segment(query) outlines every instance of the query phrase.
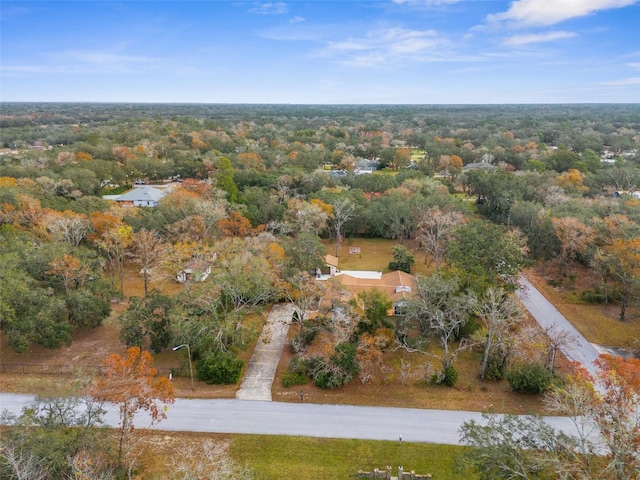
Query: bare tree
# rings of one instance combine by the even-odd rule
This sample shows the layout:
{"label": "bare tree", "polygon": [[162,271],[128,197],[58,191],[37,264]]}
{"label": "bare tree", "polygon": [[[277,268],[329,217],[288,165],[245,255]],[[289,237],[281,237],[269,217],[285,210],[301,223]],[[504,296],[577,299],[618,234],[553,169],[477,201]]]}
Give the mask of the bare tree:
{"label": "bare tree", "polygon": [[181,446],[170,461],[169,470],[172,478],[176,480],[197,480],[201,479],[220,480],[232,478],[238,480],[250,480],[255,478],[252,472],[247,468],[238,463],[231,458],[226,444],[209,440],[205,441],[196,445]]}
{"label": "bare tree", "polygon": [[[443,369],[440,375],[440,381],[453,364],[456,358],[462,351],[472,347],[474,343],[465,338],[461,339],[455,347],[452,346],[461,329],[469,320],[472,304],[472,298],[467,294],[461,292],[458,280],[454,278],[447,278],[440,274],[435,274],[428,277],[418,277],[416,283],[416,290],[409,304],[406,318],[408,322],[417,321],[420,335],[417,341],[409,339],[410,324],[401,325],[397,334],[399,347],[411,352],[419,352],[439,360]],[[435,336],[442,350],[442,355],[437,355],[429,352],[419,345],[431,335]]]}
{"label": "bare tree", "polygon": [[437,206],[424,212],[419,220],[417,236],[425,251],[425,265],[430,255],[433,262],[435,259],[436,271],[440,268],[440,259],[443,258],[446,251],[446,246],[449,235],[456,226],[464,223],[464,217],[460,212],[452,211],[449,212],[440,210]]}
{"label": "bare tree", "polygon": [[342,238],[342,229],[345,223],[355,216],[355,207],[349,198],[342,198],[335,201],[331,204],[333,208],[333,221],[336,237],[335,255],[339,257],[339,249]]}
{"label": "bare tree", "polygon": [[484,351],[481,372],[481,377],[483,381],[486,377],[490,356],[493,350],[502,349],[504,359],[509,356],[505,347],[514,328],[524,319],[524,314],[518,301],[501,288],[490,287],[482,299],[474,299],[473,303],[473,307],[477,316],[483,321],[485,328]]}
{"label": "bare tree", "polygon": [[70,211],[66,211],[60,215],[60,213],[50,214],[47,218],[47,223],[46,228],[55,238],[72,246],[73,248],[77,248],[82,241],[91,230],[91,223],[85,215],[80,215]]}
{"label": "bare tree", "polygon": [[215,228],[218,221],[226,217],[227,214],[228,202],[224,196],[220,195],[220,190],[215,190],[218,194],[216,198],[212,199],[202,200],[196,202],[194,207],[195,213],[199,216],[204,228],[203,236],[205,239],[209,237]]}
{"label": "bare tree", "polygon": [[545,365],[551,373],[554,373],[556,356],[558,351],[577,344],[579,339],[568,331],[563,329],[555,323],[543,329],[545,335],[546,353],[546,358]]}
{"label": "bare tree", "polygon": [[318,282],[307,272],[300,272],[289,281],[288,287],[284,289],[284,294],[287,299],[294,307],[293,323],[298,325],[299,330],[297,339],[292,339],[291,345],[297,353],[303,353],[306,347],[304,339],[307,332],[307,322],[310,312],[319,310],[321,301],[326,292],[326,284]]}
{"label": "bare tree", "polygon": [[29,451],[20,447],[19,445],[13,445],[0,440],[0,473],[7,474],[8,478],[12,478],[18,480],[44,480],[48,478],[49,473],[39,458]]}
{"label": "bare tree", "polygon": [[154,230],[147,231],[146,229],[142,229],[133,235],[133,240],[131,256],[133,260],[141,266],[144,280],[144,292],[145,298],[148,294],[148,283],[152,270],[160,263],[163,253],[167,250],[167,245],[157,232]]}

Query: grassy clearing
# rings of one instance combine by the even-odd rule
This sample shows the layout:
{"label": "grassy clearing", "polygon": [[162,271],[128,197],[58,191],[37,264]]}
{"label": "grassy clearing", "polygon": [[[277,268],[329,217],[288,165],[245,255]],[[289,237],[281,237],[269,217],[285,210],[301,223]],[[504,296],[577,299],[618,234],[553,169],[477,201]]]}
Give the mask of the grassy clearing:
{"label": "grassy clearing", "polygon": [[[339,270],[364,270],[379,271],[386,273],[390,271],[388,267],[389,262],[393,261],[393,256],[391,250],[394,245],[400,244],[398,240],[359,238],[347,238],[342,241],[340,246],[339,255]],[[412,274],[421,274],[426,275],[434,271],[434,265],[429,266],[425,265],[425,254],[408,244],[407,245],[414,255],[416,262],[412,270]],[[328,254],[335,254],[335,242],[326,240],[325,244]],[[360,247],[360,253],[353,254],[349,253],[349,247]]]}
{"label": "grassy clearing", "polygon": [[[431,473],[436,480],[454,480],[462,477],[454,471],[456,457],[463,452],[465,447],[392,441],[376,441],[341,439],[324,439],[308,437],[187,433],[152,431],[139,431],[136,437],[145,479],[152,480],[166,479],[172,457],[186,447],[198,448],[206,439],[228,445],[230,456],[237,462],[250,468],[256,475],[256,480],[280,480],[293,477],[298,480],[341,479],[355,478],[358,470],[370,471],[375,468],[384,469],[388,465],[392,466],[392,473],[396,475],[398,466],[402,465],[405,470],[423,474]],[[464,474],[464,478],[472,480],[478,477]],[[396,431],[389,435],[395,437]]]}
{"label": "grassy clearing", "polygon": [[417,473],[430,473],[439,480],[457,479],[461,477],[453,469],[456,455],[463,451],[463,447],[427,444],[420,444],[392,441],[374,441],[296,437],[236,435],[232,438],[231,449],[233,457],[247,464],[257,475],[257,480],[279,480],[285,478],[295,478],[299,480],[334,479],[354,478],[359,470],[383,469],[389,464],[396,475],[398,465],[403,465],[406,471],[413,470]]}

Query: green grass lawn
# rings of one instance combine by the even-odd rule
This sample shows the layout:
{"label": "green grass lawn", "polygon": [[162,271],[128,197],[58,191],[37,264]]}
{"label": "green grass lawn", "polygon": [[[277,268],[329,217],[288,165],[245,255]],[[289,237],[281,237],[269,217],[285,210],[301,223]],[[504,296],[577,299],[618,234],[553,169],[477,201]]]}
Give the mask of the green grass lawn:
{"label": "green grass lawn", "polygon": [[[386,273],[390,271],[388,267],[389,263],[393,260],[392,249],[394,245],[400,244],[399,240],[394,240],[374,238],[346,238],[341,242],[339,256],[339,270],[368,270],[379,271]],[[414,256],[416,262],[412,270],[412,274],[426,274],[433,271],[434,266],[427,267],[424,263],[425,259],[425,253],[414,248],[408,241],[405,246],[409,247]],[[325,241],[328,254],[335,255],[335,243],[332,241]],[[349,247],[360,247],[360,253],[354,254],[349,253]]]}
{"label": "green grass lawn", "polygon": [[[421,474],[431,473],[436,480],[452,480],[461,478],[459,473],[454,472],[455,457],[463,451],[464,447],[391,441],[373,441],[342,439],[327,439],[298,437],[247,435],[233,435],[231,449],[232,456],[244,463],[255,472],[257,480],[278,480],[292,478],[297,480],[338,479],[355,478],[359,469],[369,471],[375,468],[384,469],[388,465],[392,466],[392,474],[397,476],[397,466],[402,465],[406,471],[414,471]],[[470,479],[477,478],[465,474],[463,478]]]}

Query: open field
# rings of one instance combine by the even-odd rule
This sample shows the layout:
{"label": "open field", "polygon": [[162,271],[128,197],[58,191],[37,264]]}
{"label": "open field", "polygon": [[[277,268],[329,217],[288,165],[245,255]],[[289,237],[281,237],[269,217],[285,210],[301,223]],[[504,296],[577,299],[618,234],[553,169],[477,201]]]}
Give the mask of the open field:
{"label": "open field", "polygon": [[[339,270],[369,270],[380,271],[384,273],[389,272],[388,263],[394,260],[390,249],[401,242],[395,240],[359,238],[346,238],[340,243],[339,257]],[[434,271],[434,265],[429,266],[425,265],[425,254],[421,251],[414,249],[408,242],[405,246],[412,250],[416,262],[412,270],[412,274],[419,274],[426,275]],[[326,241],[325,244],[327,248],[327,253],[335,255],[335,243]],[[360,253],[350,254],[349,247],[360,247]]]}
{"label": "open field", "polygon": [[[371,471],[375,468],[383,469],[388,465],[392,466],[392,472],[397,475],[397,467],[402,464],[406,471],[414,470],[418,473],[431,473],[436,480],[453,480],[461,477],[454,470],[455,457],[463,451],[463,447],[443,445],[337,439],[331,439],[254,435],[228,435],[140,431],[141,464],[145,467],[145,479],[152,480],[166,479],[166,472],[177,453],[188,447],[197,449],[206,439],[228,445],[228,452],[235,461],[254,471],[256,480],[280,480],[290,478],[303,480],[355,478],[358,469]],[[471,480],[476,477],[465,475],[466,478]]]}

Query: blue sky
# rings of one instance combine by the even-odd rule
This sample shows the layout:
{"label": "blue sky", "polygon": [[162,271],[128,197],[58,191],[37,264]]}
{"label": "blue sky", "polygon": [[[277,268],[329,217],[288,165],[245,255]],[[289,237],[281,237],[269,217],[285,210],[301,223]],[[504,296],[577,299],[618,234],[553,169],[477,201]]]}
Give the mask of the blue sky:
{"label": "blue sky", "polygon": [[339,1],[305,0],[256,2],[232,1],[1,1],[0,101],[167,102],[212,103],[370,104],[462,104],[511,103],[640,102],[640,0],[345,0]]}

